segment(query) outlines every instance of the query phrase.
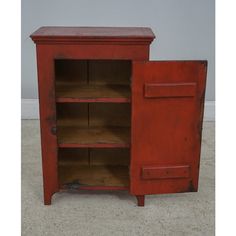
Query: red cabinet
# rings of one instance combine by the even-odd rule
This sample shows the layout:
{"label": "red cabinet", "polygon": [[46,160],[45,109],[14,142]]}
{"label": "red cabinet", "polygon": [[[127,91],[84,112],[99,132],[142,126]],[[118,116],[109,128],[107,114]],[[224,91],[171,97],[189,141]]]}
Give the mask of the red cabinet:
{"label": "red cabinet", "polygon": [[42,158],[43,162],[44,197],[44,204],[51,204],[51,198],[54,193],[63,190],[127,190],[138,198],[138,205],[144,205],[144,195],[149,194],[188,192],[197,191],[200,159],[201,135],[207,65],[206,61],[149,61],[149,45],[155,37],[150,28],[73,27],[42,27],[30,36],[37,45],[37,55],[40,113]]}

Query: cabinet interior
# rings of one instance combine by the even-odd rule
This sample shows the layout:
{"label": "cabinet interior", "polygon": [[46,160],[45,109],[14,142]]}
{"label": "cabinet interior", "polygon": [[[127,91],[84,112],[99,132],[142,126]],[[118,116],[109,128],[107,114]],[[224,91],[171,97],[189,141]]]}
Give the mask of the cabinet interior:
{"label": "cabinet interior", "polygon": [[130,137],[131,111],[130,98],[131,61],[122,60],[55,60],[55,75],[57,126],[58,150],[58,164],[59,182],[62,186],[79,188],[85,186],[129,187]]}

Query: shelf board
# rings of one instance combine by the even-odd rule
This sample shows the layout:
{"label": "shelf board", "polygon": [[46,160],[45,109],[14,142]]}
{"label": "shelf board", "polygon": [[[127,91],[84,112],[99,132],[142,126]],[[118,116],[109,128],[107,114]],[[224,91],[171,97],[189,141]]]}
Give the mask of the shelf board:
{"label": "shelf board", "polygon": [[115,148],[115,147],[119,148],[130,147],[130,128],[126,127],[88,127],[84,127],[58,126],[58,146],[61,147],[73,148],[78,147],[111,148]]}
{"label": "shelf board", "polygon": [[130,86],[128,85],[103,85],[81,84],[82,85],[77,84],[68,82],[61,82],[56,84],[56,102],[60,103],[75,102],[102,102],[123,103],[130,103]]}
{"label": "shelf board", "polygon": [[89,190],[98,191],[112,191],[127,190],[125,191],[129,190],[129,187],[127,186],[87,186],[81,185],[83,186],[79,185],[81,186],[72,185],[68,184],[70,185],[60,185],[60,190],[64,191],[65,189],[65,191],[70,190],[87,190],[91,191]]}
{"label": "shelf board", "polygon": [[92,187],[99,189],[103,189],[105,190],[110,188],[127,187],[129,186],[129,171],[127,166],[98,166],[100,165],[94,166],[82,165],[60,164],[59,162],[59,181],[62,188],[67,189],[92,189]]}

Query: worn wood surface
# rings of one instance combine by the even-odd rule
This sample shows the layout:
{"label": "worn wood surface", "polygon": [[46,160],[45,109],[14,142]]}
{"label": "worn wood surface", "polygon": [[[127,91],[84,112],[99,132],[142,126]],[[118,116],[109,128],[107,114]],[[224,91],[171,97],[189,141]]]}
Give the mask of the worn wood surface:
{"label": "worn wood surface", "polygon": [[132,126],[131,125],[131,108],[130,104],[121,104],[101,103],[98,103],[94,104],[89,104],[89,126],[92,127],[110,127],[108,126],[115,127],[119,127],[123,128]]}
{"label": "worn wood surface", "polygon": [[96,60],[148,60],[149,56],[149,44],[130,44],[126,45],[120,44],[96,44],[92,43],[90,44],[86,43],[82,44],[37,44],[44,48],[49,54],[53,54],[53,59],[51,63],[55,63],[56,60]]}
{"label": "worn wood surface", "polygon": [[73,189],[73,183],[75,188],[79,188],[80,185],[85,186],[129,186],[129,180],[128,167],[124,166],[101,166],[103,165],[84,166],[76,165],[74,162],[72,165],[68,165],[59,163],[59,182],[63,185],[70,185]]}
{"label": "worn wood surface", "polygon": [[147,167],[149,166],[142,167],[142,179],[148,180],[161,179],[165,179],[172,178],[170,179],[179,178],[189,178],[190,172],[190,167],[186,165],[184,166],[169,166],[171,167],[165,166],[161,166],[163,167],[157,166],[158,167],[154,166]]}
{"label": "worn wood surface", "polygon": [[56,90],[57,92],[56,96],[57,96],[56,100],[57,102],[66,103],[77,102],[75,103],[82,102],[101,102],[124,103],[129,103],[130,101],[130,86],[124,85],[81,85],[69,83],[65,84],[65,83],[62,84],[58,83],[57,86]]}
{"label": "worn wood surface", "polygon": [[90,127],[107,127],[111,126],[118,127],[131,127],[131,108],[130,104],[123,104],[101,103],[61,103],[57,105],[57,124],[60,128],[61,126]]}
{"label": "worn wood surface", "polygon": [[92,60],[88,62],[88,83],[94,85],[125,85],[129,86],[131,81],[131,72],[132,68],[131,65],[131,61],[127,60]]}
{"label": "worn wood surface", "polygon": [[114,149],[116,148],[103,149],[101,148],[97,149],[91,148],[90,151],[90,164],[93,165],[103,165],[108,166],[106,165],[113,166],[126,166],[128,167],[130,163],[130,149],[128,148],[120,148]]}
{"label": "worn wood surface", "polygon": [[130,128],[114,127],[88,127],[90,128],[64,127],[57,127],[58,146],[61,147],[72,147],[70,148],[77,147],[101,147],[130,147]]}
{"label": "worn wood surface", "polygon": [[150,28],[142,27],[41,27],[30,36],[37,43],[47,43],[51,42],[52,44],[66,42],[68,43],[97,42],[106,43],[113,42],[124,43],[126,42],[131,43],[151,43],[155,36]]}
{"label": "worn wood surface", "polygon": [[90,165],[90,150],[87,148],[59,148],[58,151],[58,159],[62,166],[64,162],[67,165],[73,165],[76,161],[76,164],[81,166],[84,165]]}
{"label": "worn wood surface", "polygon": [[56,112],[55,93],[54,68],[52,56],[45,48],[37,44],[37,59],[39,94],[40,122],[41,138],[42,159],[43,173],[44,199],[44,203],[47,205],[51,204],[51,198],[53,194],[59,190],[58,182],[57,163],[57,139],[56,135],[52,133],[52,129],[56,127]]}
{"label": "worn wood surface", "polygon": [[153,83],[155,84],[146,83],[144,89],[144,96],[147,98],[166,98],[185,97],[192,97],[196,95],[196,83],[159,83]]}
{"label": "worn wood surface", "polygon": [[[154,37],[152,31],[147,28],[111,28],[43,27],[30,36],[37,45],[37,51],[41,133],[44,187],[44,204],[50,204],[52,194],[57,191],[68,183],[67,188],[84,189],[129,189],[130,193],[137,196],[139,206],[143,206],[145,194],[172,193],[191,191],[197,191],[200,159],[201,135],[206,77],[206,61],[183,61],[149,62],[149,46]],[[119,151],[103,151],[107,148],[125,148]],[[110,102],[111,109],[106,109],[104,102]],[[127,157],[131,146],[131,160]],[[131,94],[127,91],[131,82]]]}
{"label": "worn wood surface", "polygon": [[60,189],[87,190],[128,190],[129,182],[129,171],[128,171],[130,155],[129,153],[129,149],[116,149],[112,148],[106,149],[101,148],[97,149],[77,148],[70,149],[72,148],[59,148],[59,162],[58,160],[59,167],[59,179]]}
{"label": "worn wood surface", "polygon": [[114,85],[129,85],[131,76],[131,61],[129,60],[77,60],[73,59],[69,60],[57,59],[55,61],[55,73],[56,81],[61,83],[65,82],[66,84],[70,82],[73,83],[83,85],[81,84],[102,85],[107,85],[105,84]]}
{"label": "worn wood surface", "polygon": [[138,206],[143,207],[145,204],[145,195],[136,195],[137,200],[137,204]]}
{"label": "worn wood surface", "polygon": [[88,84],[88,61],[86,60],[60,60],[55,58],[54,63],[53,61],[55,68],[55,83],[61,85],[65,84],[66,85],[72,83],[70,84],[80,85],[84,85]]}
{"label": "worn wood surface", "polygon": [[[132,92],[132,117],[131,121],[132,125],[131,136],[131,193],[137,195],[164,193],[172,193],[197,191],[200,159],[201,135],[206,76],[206,61],[169,61],[157,62],[133,62]],[[177,166],[189,166],[189,174],[177,171]],[[154,168],[169,167],[163,172],[159,170],[141,172],[147,167]],[[147,179],[148,172],[153,179]],[[176,178],[177,175],[183,178]],[[163,178],[157,178],[158,176]]]}
{"label": "worn wood surface", "polygon": [[114,166],[129,166],[130,158],[130,152],[129,148],[59,148],[58,155],[58,157],[61,162],[61,163],[65,163],[71,165],[74,163],[81,166],[84,165],[93,165]]}
{"label": "worn wood surface", "polygon": [[[149,56],[149,47],[151,42],[154,38],[152,31],[147,28],[87,28],[43,27],[31,35],[31,37],[37,45],[37,60],[38,66],[41,132],[44,185],[44,200],[45,204],[50,204],[53,193],[59,190],[58,179],[58,174],[57,151],[58,147],[64,145],[60,142],[61,132],[63,141],[65,132],[65,140],[69,141],[66,146],[73,147],[80,143],[81,138],[77,136],[80,127],[88,123],[89,106],[87,102],[110,102],[125,103],[130,101],[130,95],[122,90],[117,92],[111,91],[111,86],[107,91],[101,94],[109,93],[100,98],[96,94],[89,95],[89,99],[79,100],[74,99],[74,95],[66,97],[60,97],[56,96],[55,85],[61,84],[70,82],[86,86],[90,78],[89,84],[96,85],[129,85],[131,74],[131,61],[136,60],[148,60]],[[85,139],[80,146],[85,147],[129,147],[130,143],[130,132],[128,126],[122,129],[118,126],[114,130],[108,129],[84,132]],[[83,186],[92,189],[127,189],[127,186]],[[86,102],[86,103],[73,113],[70,109],[71,105],[70,102],[80,102]],[[58,105],[56,110],[56,102],[63,102],[70,107],[64,111]],[[112,119],[104,120],[101,113],[100,118],[93,121],[102,124]],[[68,126],[72,122],[76,122],[76,128]],[[104,159],[100,158],[101,161],[106,162],[108,157],[104,155]],[[124,122],[119,117],[115,122]],[[67,128],[72,130],[71,134],[67,133]],[[79,93],[79,97],[84,93],[83,91]],[[97,159],[101,155],[97,152]],[[71,115],[76,114],[71,120]],[[120,60],[120,62],[114,62],[114,60]],[[102,60],[111,60],[109,61],[100,61]]]}
{"label": "worn wood surface", "polygon": [[78,185],[72,185],[68,184],[70,185],[60,185],[60,192],[76,191],[80,192],[84,190],[87,191],[127,191],[129,190],[129,186],[122,186],[124,185],[118,186],[100,186]]}
{"label": "worn wood surface", "polygon": [[86,103],[82,103],[78,104],[74,103],[59,103],[61,104],[57,104],[57,125],[58,127],[65,126],[87,127],[88,127],[89,117],[89,113],[88,104]]}
{"label": "worn wood surface", "polygon": [[56,90],[57,102],[114,102],[121,103],[130,102],[130,89],[131,67],[131,61],[111,60],[55,60],[56,86]]}

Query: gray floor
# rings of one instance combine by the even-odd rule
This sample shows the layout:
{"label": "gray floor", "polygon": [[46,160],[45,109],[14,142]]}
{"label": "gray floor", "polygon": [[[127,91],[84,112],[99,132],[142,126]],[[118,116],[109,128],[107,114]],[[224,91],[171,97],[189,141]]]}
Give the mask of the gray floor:
{"label": "gray floor", "polygon": [[89,235],[100,235],[117,236],[115,235],[140,236],[146,235],[189,236],[196,235],[203,236],[214,235],[214,192],[215,188],[214,173],[214,123],[208,122],[204,123],[202,154],[200,174],[199,193],[188,193],[169,195],[154,195],[146,197],[146,204],[144,208],[137,207],[135,198],[124,192],[108,193],[110,192],[97,192],[95,193],[85,192],[81,194],[75,193],[58,193],[54,195],[52,206],[44,206],[42,202],[42,178],[40,149],[39,130],[39,125],[38,121],[29,120],[22,122],[22,236],[44,236],[48,235],[52,236]]}

